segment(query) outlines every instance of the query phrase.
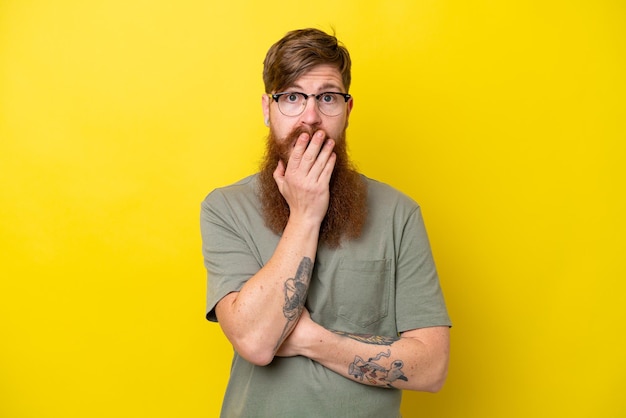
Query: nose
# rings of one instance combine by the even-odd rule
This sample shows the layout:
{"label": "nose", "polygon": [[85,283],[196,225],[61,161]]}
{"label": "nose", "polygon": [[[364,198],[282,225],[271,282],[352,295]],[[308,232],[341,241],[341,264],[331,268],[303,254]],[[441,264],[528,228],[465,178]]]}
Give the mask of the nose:
{"label": "nose", "polygon": [[311,96],[306,100],[304,112],[300,116],[301,121],[306,124],[313,126],[317,125],[321,123],[321,113],[319,110],[316,100],[315,96]]}

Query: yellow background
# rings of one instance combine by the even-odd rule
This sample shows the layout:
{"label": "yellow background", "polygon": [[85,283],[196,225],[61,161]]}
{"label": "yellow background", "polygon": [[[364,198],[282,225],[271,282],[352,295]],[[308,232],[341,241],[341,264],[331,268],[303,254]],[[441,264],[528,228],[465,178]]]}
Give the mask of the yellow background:
{"label": "yellow background", "polygon": [[217,326],[204,321],[205,276],[200,252],[199,203],[211,189],[239,179],[257,169],[266,131],[261,114],[261,64],[268,46],[290,29],[312,26],[335,31],[352,52],[355,105],[348,132],[351,154],[363,173],[392,184],[421,202],[453,322],[449,380],[440,394],[405,393],[402,409],[405,417],[626,417],[625,258],[626,6],[620,1],[329,1],[308,2],[83,0],[0,0],[0,417],[217,417],[232,352]]}

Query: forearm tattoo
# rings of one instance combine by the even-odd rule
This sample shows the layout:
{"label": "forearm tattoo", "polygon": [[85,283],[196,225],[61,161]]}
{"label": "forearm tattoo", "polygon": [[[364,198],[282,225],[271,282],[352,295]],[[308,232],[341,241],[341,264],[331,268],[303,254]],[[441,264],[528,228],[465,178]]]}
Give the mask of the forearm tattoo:
{"label": "forearm tattoo", "polygon": [[313,263],[309,257],[303,257],[296,272],[295,277],[287,279],[284,284],[284,293],[285,301],[283,307],[283,313],[287,321],[274,350],[275,351],[278,349],[288,334],[291,324],[298,319],[303,309],[308,290],[309,282],[312,273]]}
{"label": "forearm tattoo", "polygon": [[[402,360],[393,360],[387,368],[380,364],[381,358],[389,358],[392,352],[388,348],[386,352],[380,352],[377,356],[369,358],[367,361],[357,355],[354,360],[349,366],[348,373],[356,379],[362,382],[365,380],[372,385],[380,386],[393,387],[392,383],[397,380],[409,381],[402,370],[404,364]],[[378,336],[370,334],[356,334],[332,330],[336,334],[348,337],[355,340],[369,344],[389,346],[399,339],[399,337]]]}
{"label": "forearm tattoo", "polygon": [[399,340],[399,337],[379,336],[374,335],[370,334],[359,334],[343,332],[344,331],[330,330],[334,333],[340,335],[345,336],[358,341],[370,344],[383,345],[390,345],[395,341]]}

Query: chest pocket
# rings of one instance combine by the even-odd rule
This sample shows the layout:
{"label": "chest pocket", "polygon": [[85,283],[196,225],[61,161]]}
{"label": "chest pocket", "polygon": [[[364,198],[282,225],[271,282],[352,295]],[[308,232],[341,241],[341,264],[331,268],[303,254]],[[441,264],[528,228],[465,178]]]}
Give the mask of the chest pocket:
{"label": "chest pocket", "polygon": [[335,295],[333,299],[337,302],[334,307],[336,315],[344,320],[366,329],[388,315],[389,307],[389,295],[391,284],[391,260],[344,260],[340,262],[336,277],[332,282],[333,290]]}

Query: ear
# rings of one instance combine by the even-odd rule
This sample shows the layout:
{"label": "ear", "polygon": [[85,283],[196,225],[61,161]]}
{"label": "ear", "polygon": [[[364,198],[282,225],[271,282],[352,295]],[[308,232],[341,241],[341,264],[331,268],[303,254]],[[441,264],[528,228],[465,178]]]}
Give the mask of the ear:
{"label": "ear", "polygon": [[348,125],[349,117],[353,107],[354,99],[355,98],[351,97],[347,105],[346,118],[346,123],[345,125],[347,129]]}
{"label": "ear", "polygon": [[271,99],[269,95],[265,94],[263,94],[262,99],[262,107],[263,115],[266,126],[269,126],[270,114],[270,109]]}
{"label": "ear", "polygon": [[354,99],[352,96],[349,100],[347,107],[347,117],[349,117],[351,111],[354,103]]}

